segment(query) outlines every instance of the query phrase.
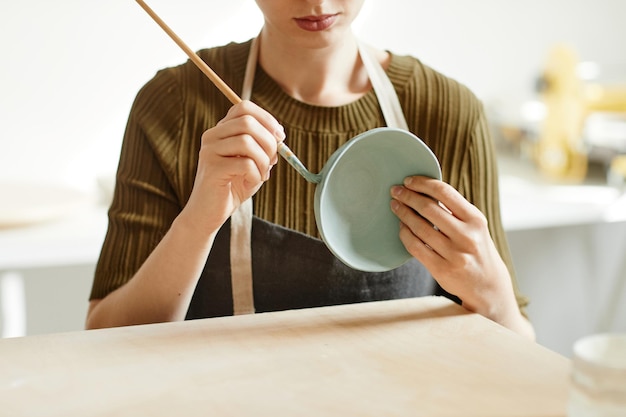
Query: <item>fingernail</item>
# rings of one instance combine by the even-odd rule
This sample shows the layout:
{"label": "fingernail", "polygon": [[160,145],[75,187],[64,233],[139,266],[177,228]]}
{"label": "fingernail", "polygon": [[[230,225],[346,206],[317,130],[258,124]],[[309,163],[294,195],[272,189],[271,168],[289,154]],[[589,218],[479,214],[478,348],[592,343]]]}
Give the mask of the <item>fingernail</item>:
{"label": "fingernail", "polygon": [[396,200],[391,200],[391,204],[390,202],[391,208],[394,212],[397,211],[400,205],[399,204]]}
{"label": "fingernail", "polygon": [[411,177],[406,177],[404,180],[404,184],[408,186],[409,185],[413,182],[413,178]]}
{"label": "fingernail", "polygon": [[282,142],[286,137],[285,130],[284,132],[284,128],[282,125],[278,125],[280,126],[274,131],[274,136],[279,140],[277,141]]}
{"label": "fingernail", "polygon": [[403,189],[403,187],[397,186],[392,186],[391,191],[392,195],[397,196],[398,196],[402,193]]}

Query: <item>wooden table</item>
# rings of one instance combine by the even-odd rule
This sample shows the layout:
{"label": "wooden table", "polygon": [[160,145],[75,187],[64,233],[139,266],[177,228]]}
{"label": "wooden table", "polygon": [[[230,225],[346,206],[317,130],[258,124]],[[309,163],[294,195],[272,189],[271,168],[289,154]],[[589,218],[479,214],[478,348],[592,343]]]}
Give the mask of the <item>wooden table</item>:
{"label": "wooden table", "polygon": [[570,361],[440,297],[370,303],[193,321],[57,334],[0,340],[0,416],[182,416],[461,416],[500,417],[565,416]]}

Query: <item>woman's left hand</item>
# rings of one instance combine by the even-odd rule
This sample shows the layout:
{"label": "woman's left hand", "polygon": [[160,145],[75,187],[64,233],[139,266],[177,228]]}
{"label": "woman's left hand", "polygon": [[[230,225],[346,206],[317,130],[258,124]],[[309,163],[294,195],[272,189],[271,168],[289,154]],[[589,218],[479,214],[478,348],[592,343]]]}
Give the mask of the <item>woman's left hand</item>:
{"label": "woman's left hand", "polygon": [[486,218],[480,210],[469,202],[453,187],[440,180],[419,176],[407,177],[403,186],[394,186],[391,190],[392,199],[391,208],[401,221],[400,230],[400,238],[409,253],[419,260],[430,272],[444,290],[460,298],[465,307],[508,327],[514,327],[514,322],[522,318],[514,293],[509,272],[490,235]]}

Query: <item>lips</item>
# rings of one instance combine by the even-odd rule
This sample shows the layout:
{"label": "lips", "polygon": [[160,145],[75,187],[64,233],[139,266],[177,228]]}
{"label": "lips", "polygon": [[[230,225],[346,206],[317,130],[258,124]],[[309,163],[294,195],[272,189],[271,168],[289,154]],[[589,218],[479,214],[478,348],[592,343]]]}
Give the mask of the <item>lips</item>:
{"label": "lips", "polygon": [[331,27],[337,18],[336,14],[332,15],[308,16],[294,19],[297,25],[302,29],[309,31],[322,31],[327,29]]}

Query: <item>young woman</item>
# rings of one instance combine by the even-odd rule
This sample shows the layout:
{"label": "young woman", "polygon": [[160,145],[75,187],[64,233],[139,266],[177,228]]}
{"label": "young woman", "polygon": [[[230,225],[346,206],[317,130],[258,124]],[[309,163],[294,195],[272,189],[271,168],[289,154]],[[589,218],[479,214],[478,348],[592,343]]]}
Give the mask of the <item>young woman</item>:
{"label": "young woman", "polygon": [[[109,214],[109,227],[96,272],[87,320],[88,328],[221,316],[240,312],[265,311],[438,294],[449,296],[469,309],[532,339],[534,330],[524,315],[525,300],[518,292],[500,218],[496,161],[481,103],[467,88],[427,67],[415,58],[360,46],[350,27],[365,0],[256,0],[266,20],[257,39],[199,51],[201,58],[245,100],[233,106],[191,62],[161,71],[139,91],[129,117],[118,169],[116,190]],[[401,222],[400,239],[414,259],[389,272],[367,273],[349,268],[334,257],[319,238],[313,210],[315,185],[308,183],[276,153],[283,139],[311,171],[318,172],[336,149],[357,134],[381,126],[391,126],[399,121],[429,145],[440,161],[444,181],[414,176],[389,190],[390,208]],[[388,79],[393,87],[383,92],[372,89],[373,77]],[[397,102],[393,115],[382,114],[380,102]],[[376,64],[374,71],[363,64],[368,59]]]}

